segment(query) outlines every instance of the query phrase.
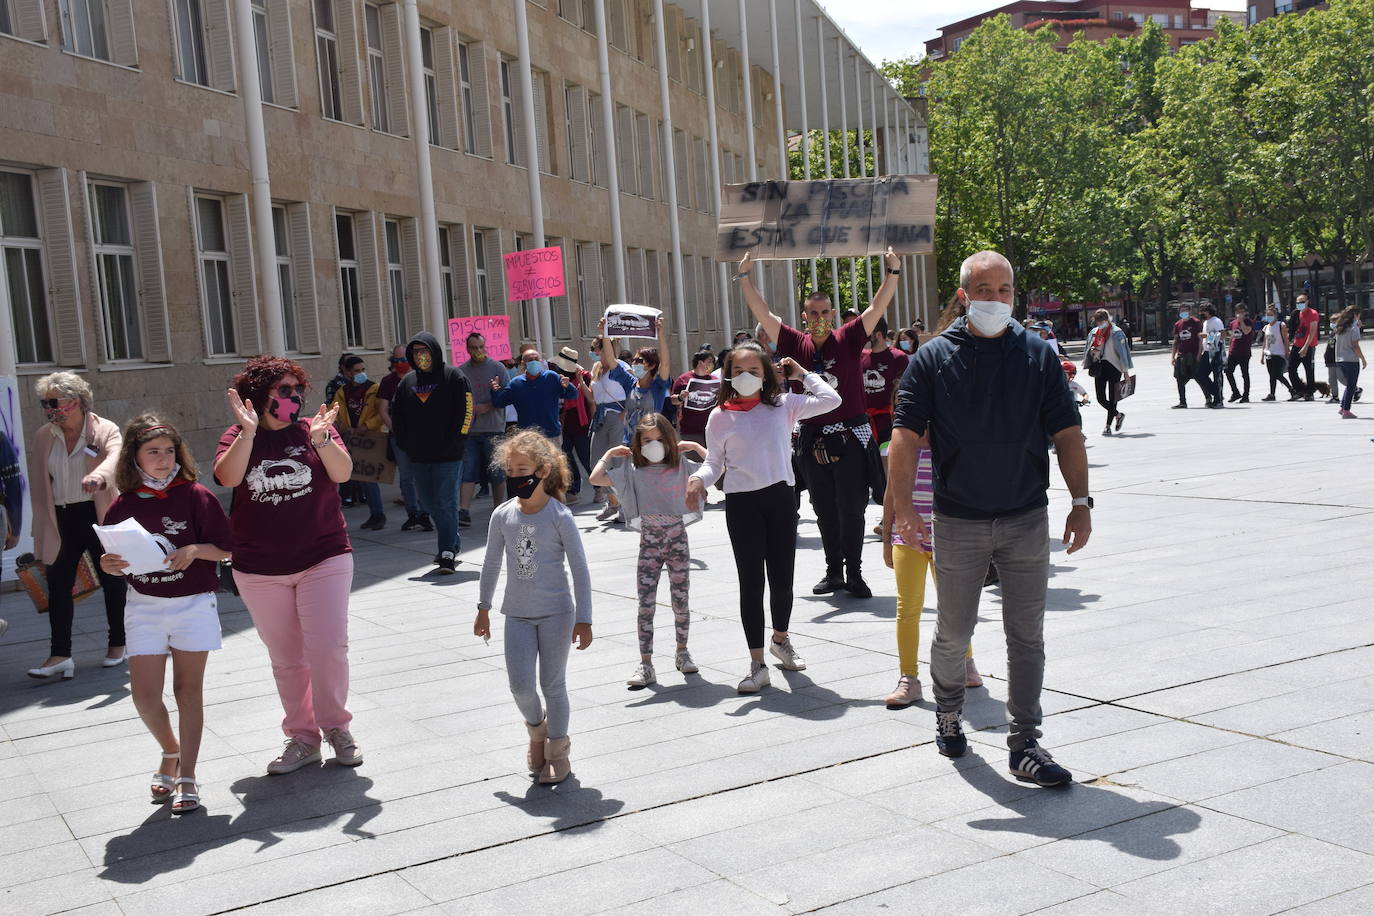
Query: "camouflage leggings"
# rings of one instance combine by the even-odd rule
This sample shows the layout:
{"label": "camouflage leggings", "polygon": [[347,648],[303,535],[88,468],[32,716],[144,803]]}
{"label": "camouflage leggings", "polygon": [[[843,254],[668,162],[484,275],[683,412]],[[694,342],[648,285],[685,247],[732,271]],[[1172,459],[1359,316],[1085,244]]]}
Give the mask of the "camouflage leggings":
{"label": "camouflage leggings", "polygon": [[637,572],[639,603],[638,630],[641,654],[651,654],[653,649],[654,619],[658,586],[662,569],[667,566],[677,643],[683,646],[687,643],[689,624],[688,594],[689,576],[689,547],[684,524],[680,517],[664,516],[644,516],[642,526]]}

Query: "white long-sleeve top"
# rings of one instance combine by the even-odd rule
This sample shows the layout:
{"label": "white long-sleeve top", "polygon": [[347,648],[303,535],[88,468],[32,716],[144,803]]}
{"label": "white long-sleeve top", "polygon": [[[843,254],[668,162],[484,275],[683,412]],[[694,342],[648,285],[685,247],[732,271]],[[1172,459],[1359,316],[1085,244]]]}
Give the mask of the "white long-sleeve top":
{"label": "white long-sleeve top", "polygon": [[724,472],[728,472],[723,489],[728,493],[760,490],[780,482],[795,484],[792,466],[792,430],[796,421],[825,414],[841,406],[841,396],[816,373],[808,372],[802,377],[805,394],[783,393],[776,407],[762,403],[748,411],[737,411],[718,408],[711,413],[706,426],[707,456],[703,467],[692,475],[709,487]]}

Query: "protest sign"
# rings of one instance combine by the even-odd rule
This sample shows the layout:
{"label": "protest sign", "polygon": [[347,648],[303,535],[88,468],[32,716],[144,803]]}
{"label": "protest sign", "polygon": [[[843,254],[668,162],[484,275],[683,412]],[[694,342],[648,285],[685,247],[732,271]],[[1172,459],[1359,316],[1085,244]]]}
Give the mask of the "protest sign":
{"label": "protest sign", "polygon": [[818,257],[859,257],[883,253],[890,245],[898,255],[933,252],[937,178],[928,175],[804,181],[772,181],[730,185],[724,187],[718,230],[716,260],[735,262],[751,250],[755,260],[794,259]]}
{"label": "protest sign", "polygon": [[486,338],[486,351],[489,358],[500,361],[513,358],[509,335],[510,318],[506,316],[472,316],[460,318],[452,318],[448,320],[448,333],[453,365],[458,366],[468,361],[469,357],[466,348],[466,340],[470,333],[481,333]]}
{"label": "protest sign", "polygon": [[386,432],[363,429],[342,430],[340,434],[353,462],[353,472],[350,480],[373,483],[393,483],[395,476],[395,464],[387,458],[389,436]]}
{"label": "protest sign", "polygon": [[708,412],[715,408],[721,383],[720,378],[714,376],[707,378],[691,378],[687,383],[682,401],[683,410],[687,410]]}
{"label": "protest sign", "polygon": [[565,294],[565,284],[563,268],[563,256],[561,247],[546,247],[510,253],[503,255],[507,281],[508,301],[518,301],[544,297],[557,297]]}
{"label": "protest sign", "polygon": [[658,327],[662,314],[661,310],[650,307],[632,304],[613,304],[607,306],[605,314],[605,335],[611,337],[631,337],[656,338],[658,334]]}

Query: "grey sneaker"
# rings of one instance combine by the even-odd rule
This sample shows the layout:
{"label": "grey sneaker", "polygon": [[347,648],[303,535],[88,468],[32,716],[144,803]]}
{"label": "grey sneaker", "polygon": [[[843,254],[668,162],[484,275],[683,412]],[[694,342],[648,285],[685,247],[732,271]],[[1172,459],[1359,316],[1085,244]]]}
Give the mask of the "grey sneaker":
{"label": "grey sneaker", "polygon": [[288,739],[282,753],[268,765],[267,772],[271,775],[279,775],[293,772],[307,765],[320,762],[322,758],[319,745],[311,745],[296,739]]}
{"label": "grey sneaker", "polygon": [[750,674],[737,685],[737,692],[741,694],[752,694],[759,693],[763,687],[770,686],[770,677],[767,665],[762,662],[751,662]]}
{"label": "grey sneaker", "polygon": [[651,684],[656,683],[656,674],[652,663],[641,662],[636,667],[632,675],[627,681],[627,685],[632,688],[641,688],[646,687]]}
{"label": "grey sneaker", "polygon": [[770,653],[780,660],[781,666],[784,670],[798,671],[806,669],[804,658],[797,654],[791,643],[789,637],[780,643],[770,639]]}
{"label": "grey sneaker", "polygon": [[678,671],[684,674],[693,674],[698,673],[699,669],[688,650],[683,649],[677,651],[675,657],[675,665]]}
{"label": "grey sneaker", "polygon": [[363,761],[363,754],[350,732],[346,729],[332,728],[325,731],[325,738],[334,749],[334,759],[337,764],[351,767],[360,765]]}

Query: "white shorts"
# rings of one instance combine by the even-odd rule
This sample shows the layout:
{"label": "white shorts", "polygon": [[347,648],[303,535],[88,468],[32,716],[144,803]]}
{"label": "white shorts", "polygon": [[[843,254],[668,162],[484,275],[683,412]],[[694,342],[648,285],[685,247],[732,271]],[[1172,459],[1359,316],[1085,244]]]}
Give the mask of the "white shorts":
{"label": "white shorts", "polygon": [[129,656],[148,655],[168,655],[169,647],[183,651],[207,651],[221,649],[221,628],[218,616],[216,595],[210,592],[172,598],[148,596],[130,587],[127,591],[125,614],[126,651]]}

